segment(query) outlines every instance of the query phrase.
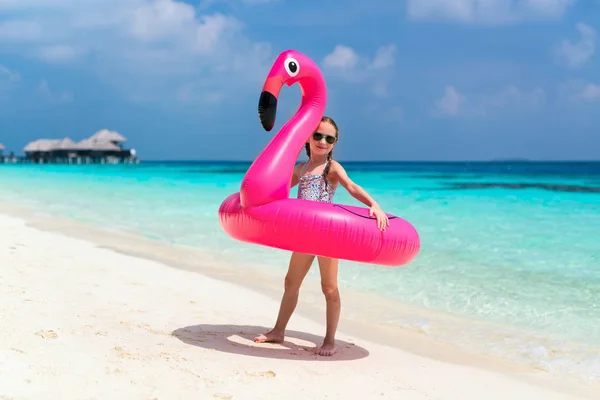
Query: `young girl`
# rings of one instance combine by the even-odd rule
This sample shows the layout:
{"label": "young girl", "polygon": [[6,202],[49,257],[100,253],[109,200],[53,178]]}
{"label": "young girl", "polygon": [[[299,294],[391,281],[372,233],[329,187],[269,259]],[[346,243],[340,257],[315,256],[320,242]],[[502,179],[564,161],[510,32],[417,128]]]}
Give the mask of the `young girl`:
{"label": "young girl", "polygon": [[[369,194],[362,188],[351,180],[342,166],[337,162],[333,160],[333,150],[338,140],[338,128],[333,119],[324,116],[321,121],[317,130],[306,144],[306,151],[309,158],[307,162],[298,164],[295,168],[292,178],[292,188],[299,183],[298,198],[315,201],[332,202],[336,188],[341,185],[355,198],[370,207],[370,215],[375,216],[377,225],[380,230],[384,230],[389,224],[387,216]],[[272,330],[255,338],[254,342],[283,342],[287,324],[297,304],[300,287],[314,260],[314,255],[294,252],[291,257],[284,285],[284,292],[276,324]],[[341,304],[337,281],[338,269],[338,259],[317,256],[321,278],[321,285],[326,301],[326,334],[322,345],[317,349],[316,354],[323,356],[331,356],[336,352],[335,341],[335,335],[340,316]]]}

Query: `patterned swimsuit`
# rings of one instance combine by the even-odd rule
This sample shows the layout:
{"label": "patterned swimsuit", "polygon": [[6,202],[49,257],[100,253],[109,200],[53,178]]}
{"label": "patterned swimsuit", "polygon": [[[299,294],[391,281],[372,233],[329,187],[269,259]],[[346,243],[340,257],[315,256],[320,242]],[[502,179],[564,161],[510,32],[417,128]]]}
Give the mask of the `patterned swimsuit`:
{"label": "patterned swimsuit", "polygon": [[325,181],[322,174],[310,174],[308,175],[300,176],[298,187],[298,198],[300,199],[323,202],[332,202],[334,194],[336,189],[328,182],[325,190]]}

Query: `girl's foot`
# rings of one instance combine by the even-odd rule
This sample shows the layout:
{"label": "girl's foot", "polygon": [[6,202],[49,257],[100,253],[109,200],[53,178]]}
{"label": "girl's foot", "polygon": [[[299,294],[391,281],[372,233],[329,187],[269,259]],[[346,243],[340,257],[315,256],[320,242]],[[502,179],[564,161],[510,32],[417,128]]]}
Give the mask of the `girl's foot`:
{"label": "girl's foot", "polygon": [[321,356],[331,356],[335,354],[337,350],[337,349],[334,342],[324,341],[321,347],[316,350],[316,354],[320,355]]}
{"label": "girl's foot", "polygon": [[263,343],[267,342],[272,343],[283,343],[284,339],[284,334],[276,331],[272,330],[264,334],[262,334],[254,338],[254,342],[259,343]]}

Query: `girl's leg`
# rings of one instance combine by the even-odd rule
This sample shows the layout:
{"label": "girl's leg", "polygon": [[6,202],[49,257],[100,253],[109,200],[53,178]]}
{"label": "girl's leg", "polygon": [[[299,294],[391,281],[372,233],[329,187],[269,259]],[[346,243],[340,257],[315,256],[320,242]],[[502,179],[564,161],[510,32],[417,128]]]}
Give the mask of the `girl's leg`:
{"label": "girl's leg", "polygon": [[322,290],[326,300],[326,334],[322,346],[317,350],[317,354],[324,356],[331,356],[336,352],[335,337],[340,316],[341,308],[341,301],[339,292],[337,279],[338,275],[338,259],[334,259],[325,257],[318,257],[318,261],[320,270]]}
{"label": "girl's leg", "polygon": [[283,342],[286,327],[296,307],[298,300],[300,287],[314,260],[315,256],[307,254],[294,252],[291,257],[287,273],[285,278],[284,289],[284,293],[282,298],[278,317],[274,328],[270,331],[254,338],[254,342]]}

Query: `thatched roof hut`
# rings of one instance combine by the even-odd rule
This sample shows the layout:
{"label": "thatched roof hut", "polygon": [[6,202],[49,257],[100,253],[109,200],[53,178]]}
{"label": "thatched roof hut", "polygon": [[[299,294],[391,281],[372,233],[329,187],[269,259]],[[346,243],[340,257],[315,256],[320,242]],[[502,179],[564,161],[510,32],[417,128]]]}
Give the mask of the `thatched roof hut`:
{"label": "thatched roof hut", "polygon": [[77,143],[67,137],[60,139],[38,139],[26,145],[23,150],[26,154],[26,158],[35,162],[45,163],[46,162],[70,163],[74,162],[79,163],[117,163],[122,162],[126,163],[139,162],[133,150],[125,150],[122,145],[127,139],[115,131],[111,131],[107,129],[102,129],[90,137],[82,140]]}
{"label": "thatched roof hut", "polygon": [[59,140],[55,144],[53,148],[53,150],[74,151],[78,150],[78,145],[73,141],[70,138],[66,137],[65,139]]}
{"label": "thatched roof hut", "polygon": [[116,144],[112,142],[100,141],[95,141],[91,138],[87,138],[89,139],[84,139],[77,144],[77,150],[98,151],[122,151],[121,147]]}
{"label": "thatched roof hut", "polygon": [[121,143],[125,142],[127,139],[115,131],[111,131],[107,129],[103,129],[98,131],[93,135],[76,143],[69,138],[57,139],[38,139],[26,145],[23,150],[27,153],[33,153],[48,152],[60,150],[67,151],[122,151]]}
{"label": "thatched roof hut", "polygon": [[123,143],[127,141],[127,139],[116,131],[111,131],[107,129],[103,129],[93,134],[89,139],[95,142],[104,142],[119,143]]}
{"label": "thatched roof hut", "polygon": [[62,139],[39,139],[28,144],[27,144],[23,150],[27,153],[40,152],[48,152],[60,150],[67,151],[120,151],[123,149],[114,143],[109,142],[95,141],[90,138],[81,141],[77,143],[73,142],[70,138],[66,138]]}
{"label": "thatched roof hut", "polygon": [[54,150],[55,148],[62,140],[52,139],[39,139],[29,143],[24,147],[23,151],[27,153],[36,152],[48,152]]}

